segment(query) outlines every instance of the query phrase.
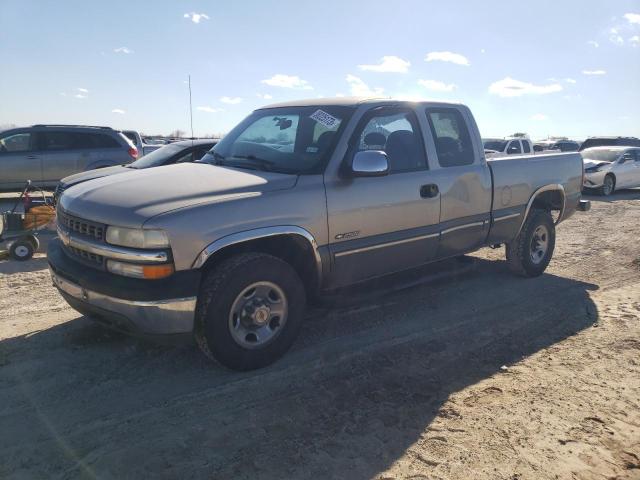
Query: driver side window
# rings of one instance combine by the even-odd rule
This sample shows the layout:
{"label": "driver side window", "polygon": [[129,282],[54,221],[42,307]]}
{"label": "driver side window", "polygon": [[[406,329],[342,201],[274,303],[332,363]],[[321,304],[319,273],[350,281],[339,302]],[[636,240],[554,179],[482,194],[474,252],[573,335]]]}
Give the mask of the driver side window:
{"label": "driver side window", "polygon": [[31,133],[25,132],[21,132],[8,135],[0,140],[0,153],[6,152],[9,153],[13,153],[28,152],[32,150],[32,137]]}
{"label": "driver side window", "polygon": [[629,152],[624,153],[622,157],[621,158],[620,163],[628,163],[632,162],[636,159],[634,154],[633,151],[629,151]]}
{"label": "driver side window", "polygon": [[355,134],[353,154],[359,151],[370,150],[377,150],[384,151],[388,159],[390,173],[404,172],[427,169],[426,156],[421,136],[418,131],[418,127],[413,113],[409,111],[403,111],[384,109],[369,116],[362,127]]}

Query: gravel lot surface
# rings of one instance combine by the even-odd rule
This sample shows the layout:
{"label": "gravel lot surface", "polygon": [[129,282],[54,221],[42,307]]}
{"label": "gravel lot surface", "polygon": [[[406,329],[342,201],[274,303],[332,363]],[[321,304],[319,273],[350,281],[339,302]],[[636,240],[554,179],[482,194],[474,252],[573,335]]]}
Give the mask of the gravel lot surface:
{"label": "gravel lot surface", "polygon": [[[503,250],[483,250],[472,256],[401,278],[408,288],[392,292],[375,290],[334,300],[332,304],[311,310],[300,338],[286,357],[269,368],[240,375],[208,362],[193,346],[161,347],[107,331],[71,310],[51,286],[44,254],[26,263],[0,261],[0,478],[184,478],[239,479],[273,478],[424,479],[640,479],[640,190],[616,193],[611,199],[594,198],[592,212],[575,215],[559,227],[555,255],[546,274],[536,279],[516,279],[507,270]],[[439,270],[430,281],[416,281]]]}

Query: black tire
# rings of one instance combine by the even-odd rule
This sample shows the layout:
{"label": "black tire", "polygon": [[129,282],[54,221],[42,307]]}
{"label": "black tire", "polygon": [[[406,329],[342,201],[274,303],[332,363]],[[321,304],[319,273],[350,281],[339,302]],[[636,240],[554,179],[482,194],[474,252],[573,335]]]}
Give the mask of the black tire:
{"label": "black tire", "polygon": [[[518,236],[511,242],[506,244],[506,256],[509,269],[515,274],[526,277],[535,277],[541,275],[547,267],[552,257],[555,245],[555,225],[552,216],[548,211],[535,209],[530,212]],[[541,243],[533,237],[537,232],[544,231],[546,228],[546,239],[547,244],[545,254],[540,256],[533,252],[535,245]],[[536,257],[535,262],[532,257]],[[543,227],[539,230],[538,231],[538,227]],[[541,250],[537,249],[538,254]]]}
{"label": "black tire", "polygon": [[[598,193],[603,196],[609,196],[614,193],[615,189],[616,181],[614,174],[607,174],[604,180],[605,184],[598,189]],[[607,184],[609,181],[609,185]]]}
{"label": "black tire", "polygon": [[[204,354],[231,369],[243,371],[264,367],[279,359],[290,347],[298,335],[303,321],[306,304],[306,297],[303,283],[293,267],[279,258],[261,253],[245,253],[229,258],[208,272],[202,282],[196,306],[196,323],[194,331],[196,341]],[[283,291],[288,308],[285,323],[270,342],[260,347],[245,348],[232,336],[232,307],[244,290],[257,282],[268,282],[277,286]]]}
{"label": "black tire", "polygon": [[9,251],[11,258],[17,261],[26,261],[32,258],[34,251],[34,244],[30,240],[25,238],[22,238],[12,243]]}

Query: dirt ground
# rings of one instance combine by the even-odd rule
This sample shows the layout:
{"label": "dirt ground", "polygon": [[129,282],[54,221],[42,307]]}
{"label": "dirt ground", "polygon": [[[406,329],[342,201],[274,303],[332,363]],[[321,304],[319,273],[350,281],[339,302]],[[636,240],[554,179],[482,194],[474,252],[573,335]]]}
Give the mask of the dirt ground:
{"label": "dirt ground", "polygon": [[616,193],[610,200],[595,199],[591,213],[577,214],[559,227],[555,256],[546,274],[536,279],[518,279],[507,272],[502,250],[483,250],[424,283],[414,276],[401,279],[412,287],[391,293],[375,291],[311,310],[301,336],[287,356],[269,368],[240,375],[208,362],[194,347],[160,347],[109,332],[71,310],[51,287],[44,255],[24,264],[0,261],[0,478],[181,478],[248,479],[265,478],[436,479],[640,479],[640,190]]}

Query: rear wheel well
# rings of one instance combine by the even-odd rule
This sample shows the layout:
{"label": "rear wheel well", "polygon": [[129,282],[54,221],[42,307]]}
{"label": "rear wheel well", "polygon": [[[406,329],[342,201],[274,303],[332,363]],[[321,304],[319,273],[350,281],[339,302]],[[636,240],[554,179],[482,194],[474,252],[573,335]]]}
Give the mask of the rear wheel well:
{"label": "rear wheel well", "polygon": [[562,191],[558,190],[547,190],[537,195],[533,202],[531,206],[532,209],[536,209],[545,210],[549,212],[556,211],[561,211],[564,207],[564,195]]}
{"label": "rear wheel well", "polygon": [[315,253],[312,246],[306,238],[295,234],[283,234],[250,240],[230,245],[219,250],[210,256],[202,267],[203,272],[207,272],[225,260],[239,254],[251,252],[265,253],[281,259],[291,265],[299,275],[304,285],[308,298],[312,298],[319,289],[318,267],[316,263]]}

